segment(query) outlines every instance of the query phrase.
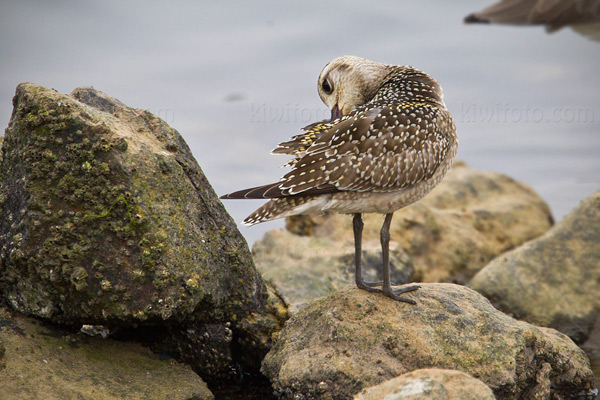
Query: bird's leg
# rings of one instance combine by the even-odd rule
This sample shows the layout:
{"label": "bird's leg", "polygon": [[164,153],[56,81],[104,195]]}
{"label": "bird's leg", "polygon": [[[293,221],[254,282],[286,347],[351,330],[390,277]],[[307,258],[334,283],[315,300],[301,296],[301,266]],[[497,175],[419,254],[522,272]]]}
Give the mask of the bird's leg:
{"label": "bird's leg", "polygon": [[362,231],[364,225],[360,213],[355,213],[353,219],[353,224],[355,247],[355,280],[357,287],[370,292],[381,292],[381,289],[372,288],[375,284],[367,282],[364,282],[362,275],[362,244],[361,246],[362,238]]}
{"label": "bird's leg", "polygon": [[419,289],[419,285],[413,285],[397,290],[393,290],[391,286],[389,256],[389,247],[390,235],[389,230],[393,214],[394,213],[388,213],[385,217],[380,233],[380,237],[382,249],[383,271],[383,283],[382,292],[387,296],[398,301],[406,302],[412,304],[417,304],[414,300],[399,296],[397,295]]}

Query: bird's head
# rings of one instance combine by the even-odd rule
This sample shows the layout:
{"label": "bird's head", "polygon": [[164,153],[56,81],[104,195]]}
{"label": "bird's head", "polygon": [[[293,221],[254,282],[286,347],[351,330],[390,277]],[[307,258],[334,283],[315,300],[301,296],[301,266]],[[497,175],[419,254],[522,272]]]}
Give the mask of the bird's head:
{"label": "bird's head", "polygon": [[343,56],[330,61],[323,69],[318,80],[318,91],[321,99],[330,109],[332,113],[332,120],[348,114],[356,107],[364,104],[372,98],[384,82],[386,77],[392,70],[393,66],[380,63],[354,56]]}

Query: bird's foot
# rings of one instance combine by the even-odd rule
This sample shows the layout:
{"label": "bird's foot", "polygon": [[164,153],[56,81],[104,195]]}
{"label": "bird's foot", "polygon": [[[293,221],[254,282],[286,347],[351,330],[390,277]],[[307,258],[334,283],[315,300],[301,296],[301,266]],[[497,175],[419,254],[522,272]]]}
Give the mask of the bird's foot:
{"label": "bird's foot", "polygon": [[411,304],[416,305],[415,301],[411,299],[399,296],[401,294],[417,290],[421,287],[417,285],[412,285],[399,289],[392,289],[391,287],[382,289],[382,293],[387,296],[397,301],[405,302]]}
{"label": "bird's foot", "polygon": [[365,290],[369,292],[376,293],[382,292],[382,289],[376,288],[374,287],[380,285],[383,283],[375,282],[366,282],[362,281],[356,283],[357,287],[361,289]]}

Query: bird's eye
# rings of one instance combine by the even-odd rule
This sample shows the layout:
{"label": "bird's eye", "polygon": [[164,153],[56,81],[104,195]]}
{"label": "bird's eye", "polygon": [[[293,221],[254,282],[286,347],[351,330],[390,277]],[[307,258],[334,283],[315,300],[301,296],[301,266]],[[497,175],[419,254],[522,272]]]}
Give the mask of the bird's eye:
{"label": "bird's eye", "polygon": [[331,94],[333,90],[332,86],[327,78],[322,82],[322,86],[321,84],[323,91],[327,94]]}

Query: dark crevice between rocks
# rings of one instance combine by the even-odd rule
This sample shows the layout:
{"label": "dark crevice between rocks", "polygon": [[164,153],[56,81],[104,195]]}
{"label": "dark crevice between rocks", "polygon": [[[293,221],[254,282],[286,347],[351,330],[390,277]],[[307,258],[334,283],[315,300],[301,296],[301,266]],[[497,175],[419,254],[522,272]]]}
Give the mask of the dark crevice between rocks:
{"label": "dark crevice between rocks", "polygon": [[273,389],[268,379],[258,372],[244,372],[243,376],[239,377],[234,374],[230,380],[224,380],[213,382],[209,381],[205,381],[210,390],[214,394],[216,399],[223,400],[275,400],[277,397],[273,394]]}
{"label": "dark crevice between rocks", "polygon": [[204,324],[176,326],[152,326],[117,330],[111,337],[114,339],[139,343],[151,349],[157,356],[165,359],[172,358],[191,367],[206,383],[216,399],[231,400],[243,399],[254,400],[266,400],[277,399],[273,394],[273,389],[268,379],[260,373],[260,364],[265,355],[265,351],[248,352],[248,348],[240,344],[249,339],[242,332],[232,329],[228,323],[220,324]]}

